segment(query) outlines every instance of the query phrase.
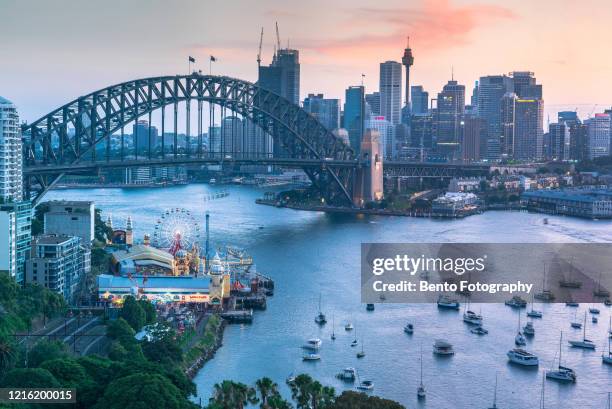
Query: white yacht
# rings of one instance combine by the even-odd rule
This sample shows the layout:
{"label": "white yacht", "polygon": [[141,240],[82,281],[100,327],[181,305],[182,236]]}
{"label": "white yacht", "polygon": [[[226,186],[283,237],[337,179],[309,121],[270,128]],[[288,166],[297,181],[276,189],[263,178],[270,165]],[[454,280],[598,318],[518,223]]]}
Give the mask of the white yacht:
{"label": "white yacht", "polygon": [[343,369],[343,371],[336,376],[337,378],[346,382],[354,382],[357,377],[357,373],[355,368],[351,367],[346,367],[348,368]]}
{"label": "white yacht", "polygon": [[315,322],[320,325],[323,325],[327,322],[325,314],[322,312],[321,305],[321,294],[319,297],[319,310],[315,318]]}
{"label": "white yacht", "polygon": [[453,348],[453,345],[447,341],[442,339],[437,339],[434,344],[433,347],[433,353],[439,355],[453,355],[455,352]]}
{"label": "white yacht", "polygon": [[345,324],[345,329],[346,331],[350,331],[354,329],[353,324],[349,322],[350,323]]}
{"label": "white yacht", "polygon": [[357,387],[357,389],[365,391],[368,391],[373,390],[374,386],[374,384],[373,382],[368,380],[365,380],[361,382],[360,383]]}
{"label": "white yacht", "polygon": [[507,355],[510,361],[517,364],[525,366],[539,366],[539,360],[537,356],[524,350],[525,349],[516,348],[508,351]]}
{"label": "white yacht", "polygon": [[542,318],[543,314],[541,311],[535,310],[534,309],[534,297],[532,297],[531,309],[528,313],[527,311],[527,316],[533,318]]}
{"label": "white yacht", "polygon": [[446,295],[441,294],[438,298],[437,304],[438,308],[459,310],[460,306],[460,304],[457,300]]}
{"label": "white yacht", "polygon": [[321,348],[322,342],[319,338],[313,338],[308,340],[307,340],[305,344],[303,346],[304,349],[317,350]]}
{"label": "white yacht", "polygon": [[559,364],[557,369],[555,370],[546,371],[546,378],[564,382],[576,382],[576,375],[573,369],[566,367],[561,365],[562,359],[562,331],[560,336],[559,351]]}
{"label": "white yacht", "polygon": [[466,310],[463,315],[463,321],[469,324],[476,325],[481,325],[483,319],[482,315],[474,313],[474,312],[470,310]]}
{"label": "white yacht", "polygon": [[596,347],[593,341],[590,340],[586,338],[586,311],[585,314],[583,330],[583,339],[581,340],[572,340],[568,341],[571,346],[579,348],[588,349],[593,349],[593,351]]}
{"label": "white yacht", "polygon": [[535,335],[535,329],[532,322],[527,322],[523,329],[523,333],[527,336],[531,336]]}

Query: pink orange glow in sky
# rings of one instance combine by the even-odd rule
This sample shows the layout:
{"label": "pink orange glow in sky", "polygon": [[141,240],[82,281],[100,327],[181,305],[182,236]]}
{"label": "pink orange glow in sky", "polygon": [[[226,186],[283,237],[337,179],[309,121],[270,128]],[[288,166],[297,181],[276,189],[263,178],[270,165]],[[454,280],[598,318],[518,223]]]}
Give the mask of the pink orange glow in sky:
{"label": "pink orange glow in sky", "polygon": [[408,34],[415,57],[411,80],[435,95],[450,77],[453,66],[455,79],[466,85],[468,101],[475,80],[482,75],[507,73],[514,70],[534,71],[539,82],[543,84],[546,110],[553,120],[557,110],[578,108],[582,116],[609,107],[612,102],[612,54],[610,50],[612,11],[607,0],[514,0],[303,0],[243,0],[239,1],[193,0],[168,1],[148,0],[89,2],[77,0],[0,0],[0,94],[18,104],[23,119],[31,121],[78,96],[109,85],[131,79],[168,74],[187,73],[187,55],[193,55],[198,61],[196,67],[208,74],[208,55],[218,57],[212,72],[256,81],[256,59],[260,28],[264,27],[263,63],[269,63],[273,52],[275,20],[279,23],[282,45],[299,49],[301,60],[301,94],[320,93],[343,99],[346,86],[359,84],[364,72],[367,92],[378,90],[378,63],[387,60],[400,60]]}

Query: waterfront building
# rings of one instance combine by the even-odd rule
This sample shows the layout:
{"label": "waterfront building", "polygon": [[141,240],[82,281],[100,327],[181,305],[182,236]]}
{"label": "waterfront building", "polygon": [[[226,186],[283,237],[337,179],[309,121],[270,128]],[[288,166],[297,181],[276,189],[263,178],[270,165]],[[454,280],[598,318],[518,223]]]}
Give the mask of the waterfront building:
{"label": "waterfront building", "polygon": [[369,115],[373,116],[377,116],[381,115],[380,110],[380,93],[378,92],[373,92],[373,93],[365,95],[365,101],[367,106],[369,110]]}
{"label": "waterfront building", "polygon": [[421,85],[411,86],[411,114],[424,114],[428,113],[429,107],[429,95],[427,91],[425,91]]}
{"label": "waterfront building", "polygon": [[83,245],[90,246],[95,237],[95,206],[93,201],[50,201],[43,204],[49,208],[44,214],[44,233],[48,235],[56,235],[75,236],[80,238]]}
{"label": "waterfront building", "polygon": [[379,86],[380,98],[380,115],[385,117],[391,124],[395,125],[401,122],[402,68],[400,63],[393,61],[387,61],[380,64]]}
{"label": "waterfront building", "polygon": [[577,189],[555,190],[545,189],[526,192],[522,194],[521,198],[530,210],[546,213],[557,214],[589,218],[612,218],[612,189]]}
{"label": "waterfront building", "polygon": [[174,255],[167,251],[143,244],[136,244],[127,249],[115,251],[112,255],[110,268],[112,273],[125,276],[129,274],[164,275],[178,275],[178,270],[176,264]]}
{"label": "waterfront building", "polygon": [[395,127],[383,116],[376,116],[365,121],[365,129],[373,129],[377,130],[380,137],[380,141],[382,149],[382,156],[386,159],[394,159],[397,155],[397,145],[395,137]]}
{"label": "waterfront building", "polygon": [[472,193],[454,192],[448,192],[432,201],[432,215],[439,217],[460,217],[474,212],[478,210],[477,201],[478,199],[476,195]]}
{"label": "waterfront building", "polygon": [[436,114],[434,117],[435,138],[436,142],[435,146],[437,153],[450,160],[457,159],[459,154],[460,146],[461,122],[464,113],[465,105],[465,86],[458,84],[456,80],[451,80],[443,87],[442,92],[438,93]]}
{"label": "waterfront building", "polygon": [[148,166],[141,166],[135,167],[125,168],[124,175],[124,183],[127,184],[141,185],[145,185],[153,183],[152,168]]}
{"label": "waterfront building", "polygon": [[[307,98],[304,99],[303,104],[303,108],[321,122],[329,131],[340,127],[340,103],[339,99],[332,99],[324,98],[324,94],[309,94]],[[366,96],[366,102],[367,100],[367,94]]]}
{"label": "waterfront building", "polygon": [[360,153],[361,140],[364,133],[365,107],[365,88],[362,86],[351,86],[345,90],[345,99],[343,121],[343,127],[348,130],[350,145],[356,153]]}
{"label": "waterfront building", "polygon": [[62,235],[42,235],[34,237],[32,242],[31,255],[26,264],[26,282],[41,285],[64,296],[68,303],[74,303],[78,294],[79,286],[83,285],[91,267],[90,260],[91,255],[89,249],[81,244],[81,238]]}
{"label": "waterfront building", "polygon": [[612,129],[611,128],[611,118],[609,114],[600,113],[586,120],[585,123],[587,126],[587,147],[588,159],[593,159],[598,157],[607,156],[610,154],[610,146]]}

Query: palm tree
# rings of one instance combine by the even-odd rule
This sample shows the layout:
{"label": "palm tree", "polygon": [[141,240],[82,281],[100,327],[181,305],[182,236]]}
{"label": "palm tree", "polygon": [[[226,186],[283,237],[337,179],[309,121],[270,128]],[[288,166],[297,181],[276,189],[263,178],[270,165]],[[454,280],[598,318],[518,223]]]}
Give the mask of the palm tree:
{"label": "palm tree", "polygon": [[11,368],[15,361],[16,357],[16,352],[13,343],[8,339],[2,339],[0,342],[0,374]]}
{"label": "palm tree", "polygon": [[269,409],[270,407],[268,402],[271,398],[276,396],[279,394],[278,389],[278,385],[269,378],[267,376],[256,381],[256,388],[260,395],[261,401],[262,402],[260,407],[263,409]]}
{"label": "palm tree", "polygon": [[312,379],[309,375],[303,374],[297,376],[294,381],[289,383],[292,393],[292,397],[297,403],[297,409],[326,409],[331,407],[335,399],[335,390],[331,387],[325,387],[318,382]]}
{"label": "palm tree", "polygon": [[226,380],[225,380],[220,384],[215,384],[214,387],[213,396],[210,400],[210,404],[218,406],[224,409],[244,409],[245,405],[250,404],[254,404],[259,401],[256,395],[255,389],[247,386],[244,384]]}

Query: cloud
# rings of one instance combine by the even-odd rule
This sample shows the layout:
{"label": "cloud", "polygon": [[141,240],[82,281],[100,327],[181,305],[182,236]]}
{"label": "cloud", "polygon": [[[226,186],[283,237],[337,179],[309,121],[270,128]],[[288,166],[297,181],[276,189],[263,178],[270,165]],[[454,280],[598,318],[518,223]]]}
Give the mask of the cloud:
{"label": "cloud", "polygon": [[416,8],[360,8],[350,11],[350,15],[344,24],[345,28],[353,30],[358,29],[363,30],[366,34],[358,34],[342,38],[314,42],[304,41],[305,48],[310,48],[321,53],[349,57],[371,55],[376,51],[379,55],[381,49],[394,49],[403,48],[406,42],[406,36],[410,35],[411,43],[417,44],[421,53],[436,51],[469,44],[472,33],[481,27],[492,25],[504,20],[516,19],[517,15],[511,10],[501,6],[481,4],[461,5],[454,5],[452,0],[424,0],[421,6]]}

